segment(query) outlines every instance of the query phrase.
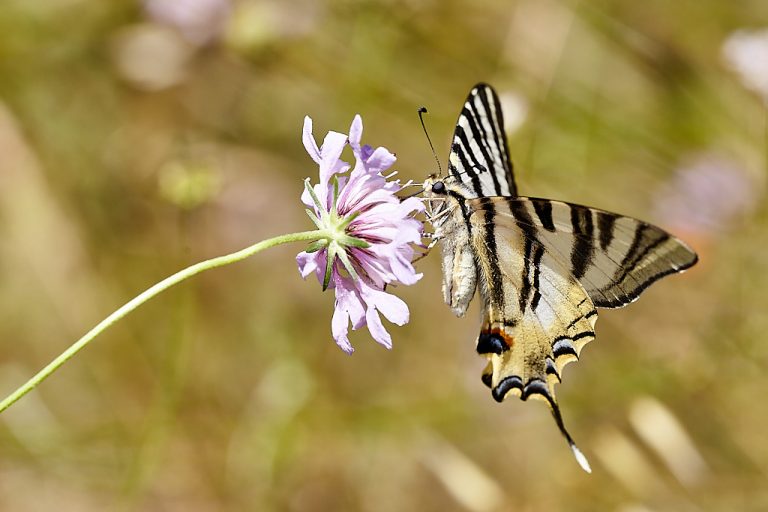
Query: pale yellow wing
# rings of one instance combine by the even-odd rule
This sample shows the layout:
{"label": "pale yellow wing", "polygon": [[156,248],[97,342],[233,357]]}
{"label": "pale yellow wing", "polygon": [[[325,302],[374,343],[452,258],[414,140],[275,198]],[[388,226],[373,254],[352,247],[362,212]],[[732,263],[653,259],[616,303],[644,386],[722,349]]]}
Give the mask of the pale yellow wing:
{"label": "pale yellow wing", "polygon": [[515,224],[493,215],[493,210],[477,210],[471,217],[472,239],[478,261],[478,278],[484,306],[484,322],[477,343],[477,352],[487,358],[488,364],[483,373],[483,382],[491,388],[494,399],[502,401],[511,394],[525,400],[529,398],[541,399],[549,405],[556,422],[583,468],[589,470],[586,459],[576,447],[564,425],[553,386],[560,381],[564,365],[577,359],[582,347],[594,337],[594,326],[597,316],[593,302],[579,282],[571,275],[567,268],[540,243],[529,237]]}

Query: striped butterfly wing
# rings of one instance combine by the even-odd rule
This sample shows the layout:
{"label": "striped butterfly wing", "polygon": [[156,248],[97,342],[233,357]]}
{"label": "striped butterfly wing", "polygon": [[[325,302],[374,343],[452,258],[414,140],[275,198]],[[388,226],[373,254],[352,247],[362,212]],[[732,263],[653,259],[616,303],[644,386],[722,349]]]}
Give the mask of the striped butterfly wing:
{"label": "striped butterfly wing", "polygon": [[476,350],[489,360],[481,378],[498,402],[513,394],[522,399],[535,398],[547,402],[557,424],[581,466],[589,472],[588,462],[578,449],[564,426],[553,388],[567,363],[577,360],[582,347],[593,338],[598,307],[610,308],[623,306],[635,300],[645,288],[662,277],[688,268],[697,262],[696,254],[685,244],[659,228],[632,218],[574,204],[517,196],[499,99],[491,87],[480,83],[470,91],[458,119],[449,157],[449,178],[445,178],[441,190],[432,189],[432,194],[445,196],[434,222],[437,238],[443,240],[444,299],[458,316],[464,314],[476,290],[482,297],[484,319]]}
{"label": "striped butterfly wing", "polygon": [[597,317],[596,307],[619,307],[635,300],[645,288],[663,276],[689,268],[697,259],[695,253],[683,243],[659,228],[638,220],[583,206],[554,201],[521,197],[484,197],[468,200],[473,247],[479,262],[479,273],[484,282],[479,288],[484,295],[484,322],[476,349],[490,361],[483,373],[483,381],[491,388],[493,397],[500,402],[510,393],[526,400],[530,397],[541,399],[548,403],[558,426],[584,469],[589,470],[588,464],[565,428],[555,396],[554,385],[560,381],[562,369],[567,363],[577,360],[582,347],[594,338],[594,327]]}
{"label": "striped butterfly wing", "polygon": [[636,219],[585,206],[546,199],[517,197],[496,199],[497,213],[502,222],[514,223],[532,239],[537,241],[554,257],[559,259],[584,288],[596,307],[617,308],[633,302],[652,283],[667,275],[685,270],[697,263],[697,255],[685,243],[658,227]]}
{"label": "striped butterfly wing", "polygon": [[558,427],[566,439],[580,465],[589,472],[589,463],[579,450],[565,427],[555,395],[555,384],[560,382],[564,366],[577,359],[582,347],[594,338],[594,327],[597,315],[593,301],[556,254],[552,253],[525,228],[501,215],[502,207],[508,198],[491,197],[467,201],[473,211],[469,218],[481,277],[485,282],[479,288],[483,296],[484,320],[475,350],[489,361],[482,375],[483,382],[491,388],[493,398],[500,402],[509,396],[516,396],[523,400],[530,398],[542,400],[548,404]]}
{"label": "striped butterfly wing", "polygon": [[449,173],[465,188],[465,197],[504,196],[516,196],[517,194],[504,126],[503,116],[498,96],[492,87],[486,84],[481,83],[472,88],[461,110],[453,137],[449,159]]}

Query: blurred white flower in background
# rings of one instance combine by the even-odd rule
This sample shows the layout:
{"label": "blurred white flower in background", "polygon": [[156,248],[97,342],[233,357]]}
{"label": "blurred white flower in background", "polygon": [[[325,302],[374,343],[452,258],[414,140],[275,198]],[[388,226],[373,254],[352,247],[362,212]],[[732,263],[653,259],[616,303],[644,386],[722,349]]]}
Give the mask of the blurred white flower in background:
{"label": "blurred white flower in background", "polygon": [[139,89],[147,91],[159,91],[180,84],[187,78],[189,62],[193,54],[193,47],[171,28],[151,23],[144,23],[125,27],[116,33],[112,41],[112,56],[117,73],[123,79]]}
{"label": "blurred white flower in background", "polygon": [[112,56],[118,75],[136,88],[147,91],[158,91],[181,84],[187,79],[190,64],[197,50],[223,37],[229,23],[231,8],[230,0],[143,0],[147,21],[127,26],[116,32],[112,42]]}
{"label": "blurred white flower in background", "polygon": [[196,46],[201,46],[216,40],[224,31],[228,23],[231,10],[230,0],[145,0],[144,4],[148,17],[154,22],[172,27],[179,31],[184,39],[189,43]]}
{"label": "blurred white flower in background", "polygon": [[765,103],[768,104],[768,28],[754,30],[739,30],[732,33],[724,42],[722,48],[722,54],[727,65],[738,74],[744,86],[760,95]]}

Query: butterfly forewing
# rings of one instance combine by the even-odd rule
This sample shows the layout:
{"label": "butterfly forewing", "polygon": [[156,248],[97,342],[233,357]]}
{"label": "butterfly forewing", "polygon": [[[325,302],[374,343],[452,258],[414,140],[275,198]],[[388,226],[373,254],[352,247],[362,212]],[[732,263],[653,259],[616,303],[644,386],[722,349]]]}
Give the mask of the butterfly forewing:
{"label": "butterfly forewing", "polygon": [[453,138],[449,160],[449,173],[460,183],[464,185],[468,197],[499,196],[513,196],[517,195],[513,174],[513,168],[509,154],[502,112],[499,99],[493,88],[486,84],[478,84],[470,91],[459,116]]}

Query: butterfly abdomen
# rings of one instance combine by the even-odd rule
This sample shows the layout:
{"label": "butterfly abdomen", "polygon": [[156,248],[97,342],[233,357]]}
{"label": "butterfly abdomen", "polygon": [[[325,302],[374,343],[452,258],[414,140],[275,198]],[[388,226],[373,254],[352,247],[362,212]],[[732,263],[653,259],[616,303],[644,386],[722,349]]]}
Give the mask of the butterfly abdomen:
{"label": "butterfly abdomen", "polygon": [[[455,315],[460,316],[464,315],[476,291],[478,282],[476,261],[473,249],[470,244],[471,233],[466,204],[459,188],[454,190],[450,187],[442,198],[447,215],[442,216],[435,230],[435,234],[442,242],[443,297],[446,304],[450,306]],[[450,181],[446,186],[451,187]]]}

